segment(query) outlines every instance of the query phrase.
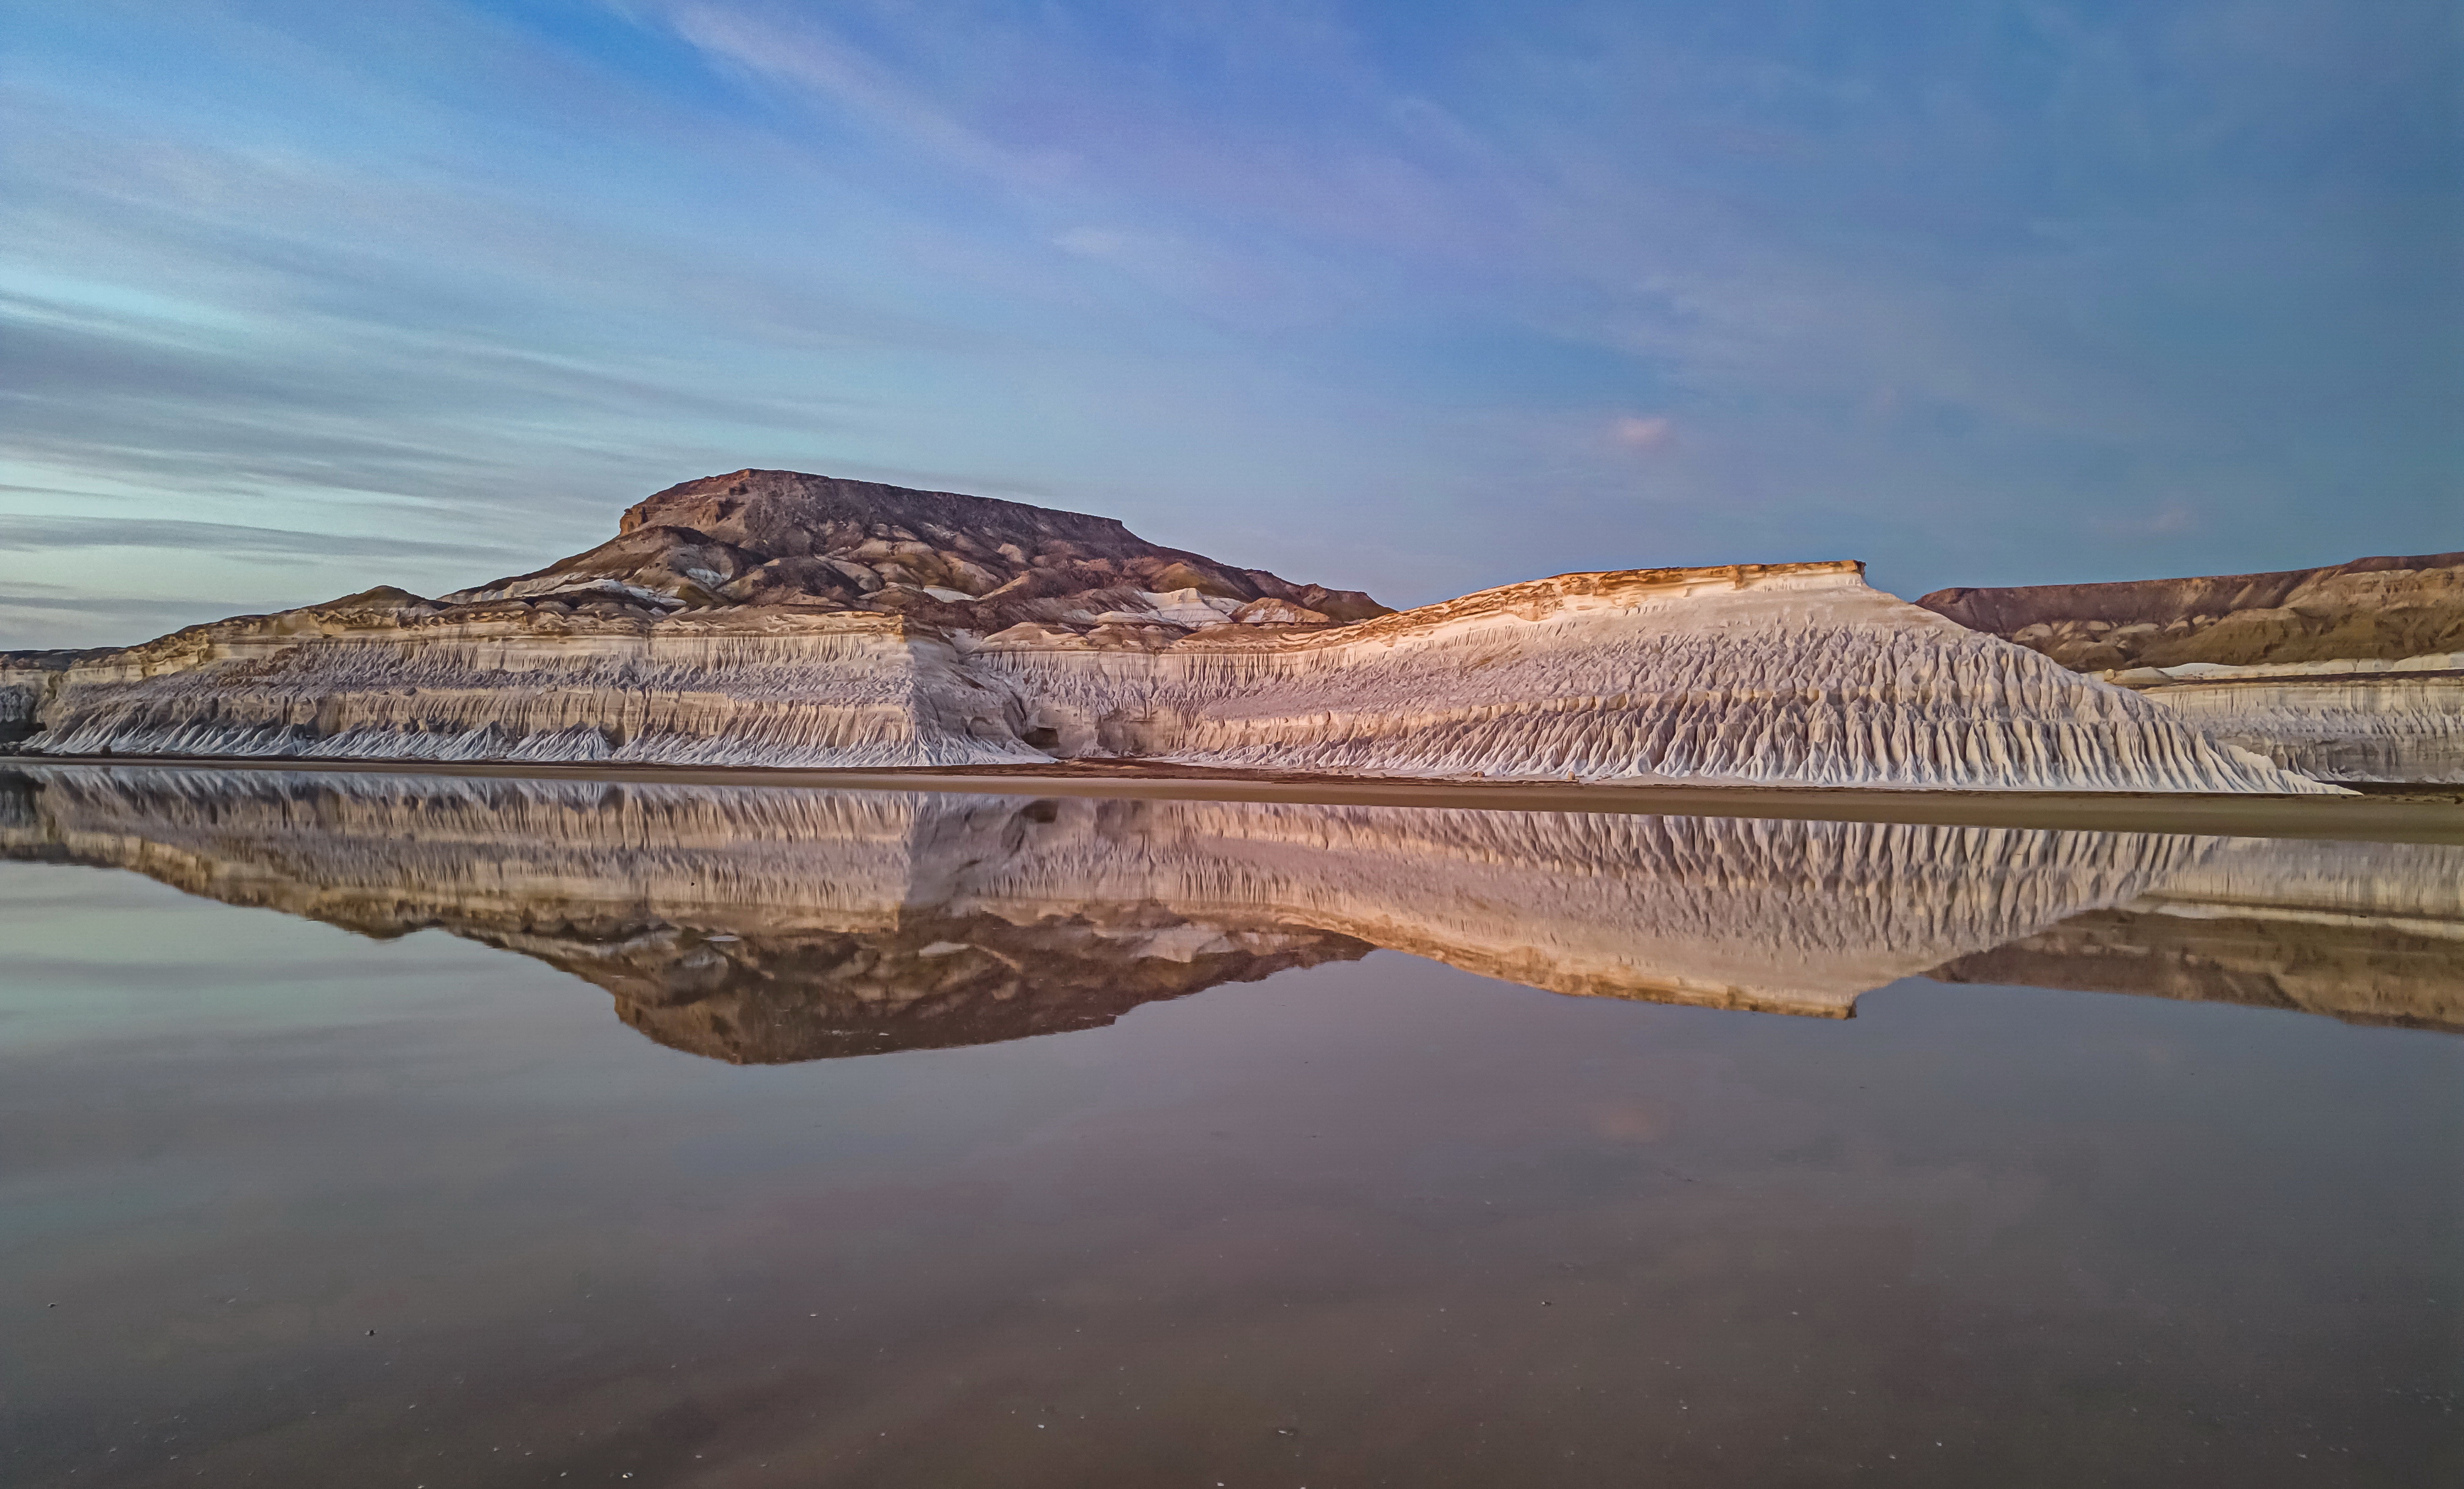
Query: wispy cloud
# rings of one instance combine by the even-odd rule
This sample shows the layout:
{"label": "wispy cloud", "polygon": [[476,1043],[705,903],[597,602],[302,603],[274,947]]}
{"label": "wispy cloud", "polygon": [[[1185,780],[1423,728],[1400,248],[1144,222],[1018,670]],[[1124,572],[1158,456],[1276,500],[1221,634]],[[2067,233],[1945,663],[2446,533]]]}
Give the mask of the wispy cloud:
{"label": "wispy cloud", "polygon": [[183,619],[182,624],[232,614],[244,609],[247,602],[222,599],[180,597],[107,597],[57,592],[49,587],[19,584],[0,587],[0,608],[121,618]]}
{"label": "wispy cloud", "polygon": [[43,552],[65,549],[127,548],[206,550],[236,558],[284,559],[309,556],[331,558],[488,558],[500,554],[495,546],[268,528],[172,519],[24,515],[0,513],[0,551]]}
{"label": "wispy cloud", "polygon": [[59,587],[23,582],[0,583],[0,650],[34,650],[130,644],[195,624],[268,608],[244,598],[199,596],[103,596],[76,593]]}
{"label": "wispy cloud", "polygon": [[1655,449],[1668,443],[1674,432],[1673,421],[1665,416],[1639,416],[1629,415],[1617,417],[1611,425],[1610,437],[1617,444],[1628,449],[1640,450]]}
{"label": "wispy cloud", "polygon": [[808,17],[793,23],[746,9],[710,4],[686,4],[675,9],[671,18],[676,33],[706,55],[740,75],[792,82],[837,105],[862,122],[958,165],[1021,183],[1046,179],[1065,167],[1064,163],[1003,147],[934,101],[928,92],[902,78]]}
{"label": "wispy cloud", "polygon": [[[212,527],[194,541],[252,564],[297,560],[298,600],[462,564],[492,569],[587,545],[624,504],[675,479],[753,464],[843,471],[1114,512],[1156,536],[1414,601],[1551,568],[1748,558],[1775,541],[1868,556],[1901,587],[2316,562],[2353,548],[2410,551],[2455,502],[2464,170],[2443,130],[2453,41],[2433,0],[2186,0],[2177,6],[1861,11],[1593,0],[1389,9],[1318,0],[1173,5],[630,0],[605,8],[174,9],[98,0],[12,19],[11,80],[0,90],[0,483],[116,494],[113,516]],[[384,531],[391,548],[284,548],[279,534]],[[2169,504],[2247,520],[2125,533]],[[227,592],[220,574],[161,582],[185,594]],[[22,566],[53,550],[33,536],[0,549]]]}

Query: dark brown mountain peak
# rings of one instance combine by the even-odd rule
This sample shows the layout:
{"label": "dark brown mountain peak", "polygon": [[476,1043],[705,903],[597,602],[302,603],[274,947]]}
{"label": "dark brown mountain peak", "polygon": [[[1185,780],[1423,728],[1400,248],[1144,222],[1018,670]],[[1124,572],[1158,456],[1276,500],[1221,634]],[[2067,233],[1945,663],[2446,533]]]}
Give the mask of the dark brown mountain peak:
{"label": "dark brown mountain peak", "polygon": [[2313,569],[2086,584],[1944,589],[1915,602],[1964,625],[2033,647],[2076,669],[2090,670],[2139,666],[2168,667],[2199,662],[2232,666],[2289,664],[2345,659],[2395,660],[2464,648],[2464,551],[2408,557],[2374,557]]}
{"label": "dark brown mountain peak", "polygon": [[991,556],[1009,543],[1029,557],[1061,544],[1085,551],[1086,557],[1171,552],[1140,540],[1116,519],[1032,506],[1019,502],[783,471],[748,470],[679,483],[627,509],[620,520],[620,533],[649,525],[686,526],[774,558],[802,556],[891,535],[885,530],[905,529],[905,539]]}
{"label": "dark brown mountain peak", "polygon": [[[545,567],[445,597],[449,603],[606,600],[669,610],[747,605],[894,612],[932,625],[987,633],[1024,622],[1087,629],[1108,614],[1150,614],[1177,632],[1210,624],[1328,624],[1389,613],[1366,594],[1302,583],[1145,541],[1115,519],[1002,500],[781,471],[748,470],[678,484],[626,511],[615,539]],[[1172,604],[1144,597],[1192,593],[1204,599]]]}

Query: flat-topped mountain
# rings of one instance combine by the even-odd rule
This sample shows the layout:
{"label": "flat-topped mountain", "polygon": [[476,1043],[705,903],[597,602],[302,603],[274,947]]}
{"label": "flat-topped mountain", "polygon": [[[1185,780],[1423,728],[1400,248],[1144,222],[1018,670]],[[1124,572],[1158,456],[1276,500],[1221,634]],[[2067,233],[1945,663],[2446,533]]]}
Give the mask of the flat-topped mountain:
{"label": "flat-topped mountain", "polygon": [[2209,664],[2238,667],[2355,660],[2388,661],[2464,650],[2464,551],[2414,557],[2378,557],[2304,570],[2089,584],[1944,589],[1915,602],[1968,626],[2035,648],[2078,670]]}
{"label": "flat-topped mountain", "polygon": [[1947,589],[1925,596],[1919,605],[2157,699],[2198,722],[2218,739],[2325,780],[2464,783],[2464,552],[2368,558],[2316,569],[2096,584]]}
{"label": "flat-topped mountain", "polygon": [[975,766],[1122,757],[1257,770],[1446,777],[1713,781],[1911,788],[2309,792],[2319,783],[2211,739],[2168,710],[1868,587],[1856,561],[1573,573],[1397,613],[1359,594],[1149,543],[1108,517],[784,471],[747,471],[671,487],[628,509],[611,541],[541,569],[429,600],[384,585],[325,604],[209,624],[124,649],[0,656],[0,734],[32,754],[643,761],[719,765]]}
{"label": "flat-topped mountain", "polygon": [[1315,624],[1366,619],[1388,611],[1364,593],[1301,583],[1143,540],[1117,520],[995,499],[778,471],[748,470],[671,486],[623,513],[617,538],[544,568],[444,596],[448,604],[512,599],[586,603],[603,597],[672,610],[745,604],[894,613],[982,633],[1023,622],[1091,627],[1113,616],[1130,624]]}

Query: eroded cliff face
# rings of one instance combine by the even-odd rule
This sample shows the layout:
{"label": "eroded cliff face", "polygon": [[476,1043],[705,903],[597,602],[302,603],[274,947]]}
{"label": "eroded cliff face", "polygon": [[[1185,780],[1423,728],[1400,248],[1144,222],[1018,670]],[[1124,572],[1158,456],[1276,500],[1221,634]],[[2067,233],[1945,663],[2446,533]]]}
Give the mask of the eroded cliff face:
{"label": "eroded cliff face", "polygon": [[2009,983],[2245,1004],[2333,1016],[2345,1021],[2464,1031],[2464,848],[2437,845],[2236,840],[2224,843],[2126,905],[2091,910],[2002,947],[1958,959],[1927,974],[1942,981]]}
{"label": "eroded cliff face", "polygon": [[1030,720],[1069,753],[1111,752],[1212,765],[1350,773],[1592,779],[1680,779],[1915,788],[2315,792],[2318,784],[2211,742],[2168,711],[1951,624],[1863,584],[1860,565],[1844,562],[1574,575],[1495,590],[1345,627],[1253,636],[1208,630],[1156,650],[1120,648],[1027,625],[992,636],[970,658],[978,671],[1014,678]]}
{"label": "eroded cliff face", "polygon": [[2140,668],[2109,674],[2109,680],[2175,710],[2217,741],[2263,755],[2290,769],[2329,782],[2464,784],[2464,651],[2380,664],[2376,659],[2233,668],[2195,664],[2170,668]]}
{"label": "eroded cliff face", "polygon": [[[0,856],[131,868],[195,893],[389,936],[432,927],[547,961],[606,989],[625,1021],[663,1043],[739,1062],[801,1060],[1012,1038],[1104,1024],[1140,1003],[1387,947],[1558,993],[1845,1018],[1861,992],[2190,887],[2249,883],[2272,862],[2227,839],[1912,825],[1169,801],[1022,800],[949,795],[622,785],[384,776],[32,765],[0,774]],[[2286,893],[2403,917],[2343,881],[2388,868],[2358,863],[2320,870]]]}
{"label": "eroded cliff face", "polygon": [[0,657],[0,722],[30,753],[639,761],[770,766],[968,766],[1106,755],[1274,770],[1467,777],[1691,780],[1918,788],[2312,792],[2318,783],[2209,738],[2174,712],[1874,590],[1849,562],[1568,575],[1396,614],[1367,599],[1150,545],[1107,518],[783,472],[747,471],[671,489],[629,511],[617,540],[546,569],[429,601],[395,590],[196,627],[127,650]]}
{"label": "eroded cliff face", "polygon": [[0,671],[0,690],[15,684],[44,727],[25,747],[44,754],[568,760],[621,759],[727,765],[801,764],[895,766],[1015,763],[1047,758],[1019,742],[1017,699],[967,673],[949,640],[891,615],[773,608],[688,612],[671,616],[557,614],[506,602],[375,611],[344,604],[223,623],[48,671]]}
{"label": "eroded cliff face", "polygon": [[1961,624],[2037,650],[2077,670],[2095,673],[2172,707],[2215,738],[2319,778],[2361,782],[2464,782],[2464,552],[2406,558],[2374,558],[2321,569],[2119,583],[1939,591],[1917,602]]}

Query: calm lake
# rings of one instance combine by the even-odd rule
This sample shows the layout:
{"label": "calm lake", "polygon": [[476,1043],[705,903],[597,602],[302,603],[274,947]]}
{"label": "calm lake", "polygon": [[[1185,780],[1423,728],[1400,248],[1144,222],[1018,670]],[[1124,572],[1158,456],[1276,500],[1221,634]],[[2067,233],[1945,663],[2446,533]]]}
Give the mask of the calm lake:
{"label": "calm lake", "polygon": [[0,1478],[12,1484],[901,1486],[2425,1485],[2464,1481],[2464,849],[2440,845],[1731,819],[882,793],[310,773],[29,766],[0,772]]}

